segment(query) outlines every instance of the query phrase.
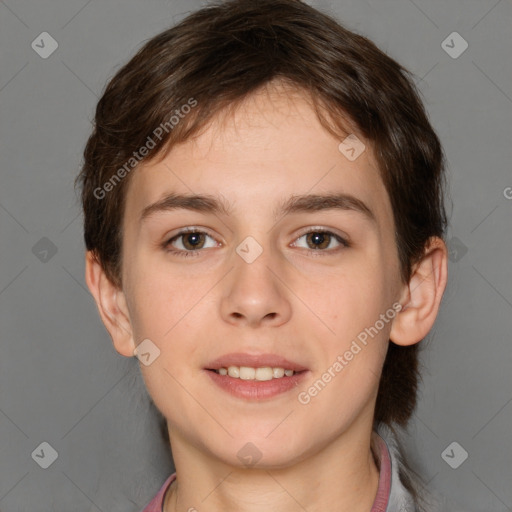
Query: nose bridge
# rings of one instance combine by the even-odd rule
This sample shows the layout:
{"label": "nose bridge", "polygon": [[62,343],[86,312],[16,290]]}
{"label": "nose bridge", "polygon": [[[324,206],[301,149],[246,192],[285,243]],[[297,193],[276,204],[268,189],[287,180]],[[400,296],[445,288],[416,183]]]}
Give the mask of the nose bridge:
{"label": "nose bridge", "polygon": [[252,325],[270,321],[277,324],[286,321],[290,315],[290,305],[286,292],[277,275],[279,275],[280,261],[279,254],[273,250],[269,234],[262,233],[254,236],[248,236],[233,250],[232,259],[233,271],[228,282],[227,289],[223,295],[222,314],[226,321],[246,322]]}
{"label": "nose bridge", "polygon": [[277,254],[273,250],[269,235],[261,233],[255,236],[248,236],[242,240],[235,249],[233,256],[234,271],[233,280],[233,284],[245,288],[245,293],[249,293],[255,296],[270,293],[275,287],[275,277],[269,268],[273,268],[275,273],[279,264]]}
{"label": "nose bridge", "polygon": [[269,285],[269,274],[272,275],[269,269],[277,266],[276,255],[272,250],[269,243],[262,244],[256,242],[254,238],[250,237],[238,245],[233,256],[234,263],[235,267],[234,271],[238,282],[246,281],[250,284],[253,280],[257,282],[261,282],[265,281],[267,286]]}

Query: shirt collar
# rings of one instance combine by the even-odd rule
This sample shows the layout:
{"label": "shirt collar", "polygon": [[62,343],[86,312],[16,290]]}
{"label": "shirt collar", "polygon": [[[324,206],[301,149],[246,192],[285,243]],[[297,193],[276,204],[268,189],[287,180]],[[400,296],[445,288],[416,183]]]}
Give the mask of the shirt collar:
{"label": "shirt collar", "polygon": [[380,424],[376,431],[372,431],[373,445],[377,448],[373,452],[379,467],[379,483],[377,492],[371,512],[415,512],[415,507],[414,500],[409,492],[403,485],[400,479],[401,460],[396,437],[392,430],[386,424]]}

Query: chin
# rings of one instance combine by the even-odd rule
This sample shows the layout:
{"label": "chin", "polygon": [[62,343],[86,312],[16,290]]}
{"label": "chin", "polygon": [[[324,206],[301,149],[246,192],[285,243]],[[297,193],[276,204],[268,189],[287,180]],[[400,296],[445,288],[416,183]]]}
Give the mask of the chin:
{"label": "chin", "polygon": [[305,441],[299,444],[297,440],[293,440],[289,434],[283,431],[282,435],[273,437],[275,433],[268,436],[269,429],[265,435],[259,435],[253,434],[247,430],[244,435],[230,440],[228,445],[229,449],[228,453],[219,454],[222,459],[228,464],[241,468],[254,469],[276,469],[288,467],[299,461],[300,457],[305,445]]}

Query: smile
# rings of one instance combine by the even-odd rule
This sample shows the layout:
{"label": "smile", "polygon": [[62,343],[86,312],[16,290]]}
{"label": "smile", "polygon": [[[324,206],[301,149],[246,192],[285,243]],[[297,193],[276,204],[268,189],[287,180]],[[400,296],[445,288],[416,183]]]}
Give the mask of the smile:
{"label": "smile", "polygon": [[215,371],[220,375],[226,376],[227,375],[230,377],[245,380],[249,380],[266,381],[274,379],[279,379],[285,377],[292,377],[296,372],[290,369],[285,369],[281,367],[262,367],[230,366],[226,368],[222,367]]}
{"label": "smile", "polygon": [[218,389],[234,397],[252,401],[270,399],[296,390],[298,385],[312,372],[304,365],[276,354],[251,354],[239,352],[226,354],[206,364],[204,368],[205,372]]}

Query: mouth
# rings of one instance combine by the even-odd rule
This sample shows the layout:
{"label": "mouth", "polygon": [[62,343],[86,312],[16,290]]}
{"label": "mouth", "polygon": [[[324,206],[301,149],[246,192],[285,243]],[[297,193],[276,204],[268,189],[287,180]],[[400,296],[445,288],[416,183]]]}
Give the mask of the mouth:
{"label": "mouth", "polygon": [[212,362],[204,369],[214,383],[224,391],[235,397],[251,400],[257,400],[268,399],[292,390],[301,382],[309,371],[306,367],[273,354],[252,355],[239,353],[225,355]]}

